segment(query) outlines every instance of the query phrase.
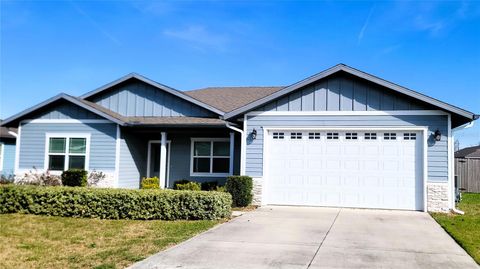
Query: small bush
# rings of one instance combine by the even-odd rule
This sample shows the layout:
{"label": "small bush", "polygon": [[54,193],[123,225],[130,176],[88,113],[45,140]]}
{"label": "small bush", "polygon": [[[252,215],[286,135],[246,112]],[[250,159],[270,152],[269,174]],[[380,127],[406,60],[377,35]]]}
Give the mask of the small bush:
{"label": "small bush", "polygon": [[252,201],[253,195],[252,196],[253,183],[252,178],[248,176],[231,176],[227,178],[225,187],[227,192],[232,195],[233,207],[244,207],[249,205]]}
{"label": "small bush", "polygon": [[226,190],[225,186],[217,186],[215,190],[215,191],[222,192],[226,192]]}
{"label": "small bush", "polygon": [[175,189],[177,189],[177,185],[180,184],[185,184],[191,182],[190,180],[182,179],[180,180],[174,181],[173,185],[173,189],[177,190]]}
{"label": "small bush", "polygon": [[37,167],[33,167],[33,169],[27,172],[22,176],[15,178],[14,183],[18,185],[26,185],[49,186],[61,186],[62,182],[60,176],[49,174],[51,173],[47,170],[46,172],[40,172],[35,168]]}
{"label": "small bush", "polygon": [[141,188],[144,189],[158,189],[160,188],[159,183],[159,178],[157,177],[154,177],[150,178],[143,178],[141,182]]}
{"label": "small bush", "polygon": [[218,182],[216,181],[212,181],[208,182],[202,182],[201,185],[201,190],[206,191],[214,191],[216,190],[218,186]]}
{"label": "small bush", "polygon": [[61,175],[61,179],[64,186],[70,186],[74,187],[78,186],[82,187],[87,186],[87,171],[79,169],[69,169],[71,170],[64,171]]}
{"label": "small bush", "polygon": [[109,219],[140,219],[144,220],[153,219],[173,220],[184,219],[217,219],[230,216],[232,199],[230,194],[218,192],[204,192],[161,190],[139,190],[72,187],[48,187],[5,185],[0,185],[0,214],[9,213],[20,213],[69,217],[79,217]]}
{"label": "small bush", "polygon": [[189,183],[180,184],[176,184],[176,185],[175,189],[178,190],[198,191],[202,190],[201,189],[201,187],[200,183],[194,182],[187,182]]}

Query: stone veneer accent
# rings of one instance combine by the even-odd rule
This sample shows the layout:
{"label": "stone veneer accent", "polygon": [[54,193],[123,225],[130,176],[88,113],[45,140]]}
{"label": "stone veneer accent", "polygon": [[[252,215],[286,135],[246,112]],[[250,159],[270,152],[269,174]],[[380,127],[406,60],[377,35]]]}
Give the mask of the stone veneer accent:
{"label": "stone veneer accent", "polygon": [[450,210],[449,207],[448,190],[449,192],[448,183],[427,183],[427,210],[431,212],[447,212]]}
{"label": "stone veneer accent", "polygon": [[253,199],[252,203],[255,205],[261,205],[262,199],[262,191],[263,179],[261,178],[253,178],[253,191],[252,189],[253,195]]}

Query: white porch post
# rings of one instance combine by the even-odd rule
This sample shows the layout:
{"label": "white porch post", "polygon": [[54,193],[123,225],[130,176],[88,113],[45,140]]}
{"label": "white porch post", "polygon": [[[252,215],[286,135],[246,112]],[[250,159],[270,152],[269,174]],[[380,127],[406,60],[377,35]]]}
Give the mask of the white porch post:
{"label": "white porch post", "polygon": [[230,155],[229,170],[229,174],[232,175],[233,175],[234,159],[234,143],[235,137],[234,132],[230,132]]}
{"label": "white porch post", "polygon": [[166,167],[167,161],[166,163],[167,150],[166,146],[167,144],[167,140],[166,136],[167,136],[166,132],[161,132],[161,136],[160,155],[160,163],[159,176],[159,180],[160,188],[165,188],[166,174]]}

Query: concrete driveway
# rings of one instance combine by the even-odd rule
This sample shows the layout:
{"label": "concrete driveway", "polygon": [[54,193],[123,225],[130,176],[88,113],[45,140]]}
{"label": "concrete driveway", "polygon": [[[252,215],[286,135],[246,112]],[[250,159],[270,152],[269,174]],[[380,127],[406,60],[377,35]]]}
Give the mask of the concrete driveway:
{"label": "concrete driveway", "polygon": [[427,213],[402,211],[302,207],[263,207],[215,228],[174,247],[154,255],[132,266],[131,268],[236,268],[240,269],[253,268],[479,268],[472,258],[445,233],[442,229]]}

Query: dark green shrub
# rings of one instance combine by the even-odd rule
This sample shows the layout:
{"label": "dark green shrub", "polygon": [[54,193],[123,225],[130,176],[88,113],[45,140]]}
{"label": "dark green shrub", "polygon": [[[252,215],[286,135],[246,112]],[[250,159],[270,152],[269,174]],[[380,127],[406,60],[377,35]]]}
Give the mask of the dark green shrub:
{"label": "dark green shrub", "polygon": [[142,190],[110,189],[75,187],[43,187],[31,186],[1,185],[0,190],[0,213],[21,213],[69,217],[79,217],[109,219],[161,219],[166,220],[189,219],[217,219],[230,216],[232,199],[230,194],[218,192],[204,192],[161,190]]}
{"label": "dark green shrub", "polygon": [[71,187],[79,186],[83,187],[87,185],[87,171],[79,169],[69,169],[71,170],[64,171],[61,175],[61,180],[63,185],[66,186],[73,186]]}
{"label": "dark green shrub", "polygon": [[189,183],[181,184],[176,184],[175,187],[176,190],[182,190],[195,191],[199,191],[201,190],[201,186],[200,183],[196,182],[187,182]]}
{"label": "dark green shrub", "polygon": [[227,178],[225,187],[226,191],[232,195],[232,199],[233,203],[232,206],[237,207],[243,207],[247,206],[252,202],[253,194],[252,195],[253,183],[252,178],[248,176],[231,176]]}
{"label": "dark green shrub", "polygon": [[208,182],[202,182],[201,185],[201,190],[206,191],[213,191],[217,190],[218,184],[218,182],[216,181],[212,181]]}
{"label": "dark green shrub", "polygon": [[158,177],[154,177],[150,178],[143,178],[141,182],[141,188],[144,189],[159,189],[160,187],[159,185],[159,181]]}
{"label": "dark green shrub", "polygon": [[177,189],[177,185],[180,184],[185,184],[191,182],[190,180],[182,179],[180,180],[174,181],[173,185],[173,189],[175,190]]}

